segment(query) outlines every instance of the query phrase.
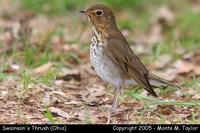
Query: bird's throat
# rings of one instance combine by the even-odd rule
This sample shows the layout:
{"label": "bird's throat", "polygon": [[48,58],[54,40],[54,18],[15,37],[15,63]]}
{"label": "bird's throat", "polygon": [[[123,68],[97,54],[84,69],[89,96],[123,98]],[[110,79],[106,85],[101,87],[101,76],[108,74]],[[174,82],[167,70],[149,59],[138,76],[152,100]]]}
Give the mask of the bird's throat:
{"label": "bird's throat", "polygon": [[94,27],[93,26],[92,31],[93,37],[95,38],[97,42],[102,42],[102,33]]}

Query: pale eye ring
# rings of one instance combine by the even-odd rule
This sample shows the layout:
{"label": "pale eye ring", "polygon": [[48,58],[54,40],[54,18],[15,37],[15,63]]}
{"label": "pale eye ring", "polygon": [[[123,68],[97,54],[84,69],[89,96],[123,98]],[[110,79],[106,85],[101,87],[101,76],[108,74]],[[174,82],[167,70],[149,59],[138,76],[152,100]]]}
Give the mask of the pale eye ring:
{"label": "pale eye ring", "polygon": [[96,10],[96,15],[99,16],[103,15],[103,11],[99,10],[97,12]]}

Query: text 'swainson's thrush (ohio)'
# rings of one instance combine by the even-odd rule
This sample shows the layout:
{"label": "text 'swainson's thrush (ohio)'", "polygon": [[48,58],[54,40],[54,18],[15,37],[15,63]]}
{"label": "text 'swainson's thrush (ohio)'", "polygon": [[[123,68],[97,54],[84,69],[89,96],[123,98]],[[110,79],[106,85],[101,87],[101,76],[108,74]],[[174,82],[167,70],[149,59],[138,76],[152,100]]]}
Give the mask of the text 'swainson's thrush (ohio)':
{"label": "text 'swainson's thrush (ohio)'", "polygon": [[87,15],[90,19],[93,25],[92,33],[93,31],[93,36],[91,40],[90,51],[90,58],[95,71],[101,79],[113,85],[115,89],[115,92],[113,102],[111,109],[111,112],[114,111],[117,101],[117,99],[120,93],[120,88],[124,85],[136,85],[136,84],[141,86],[153,96],[157,97],[156,93],[154,92],[153,87],[157,87],[165,85],[170,85],[168,86],[176,87],[176,86],[163,79],[162,79],[155,75],[149,72],[144,65],[131,49],[127,41],[116,25],[115,18],[110,8],[104,5],[95,5],[90,7],[86,10],[81,12]]}

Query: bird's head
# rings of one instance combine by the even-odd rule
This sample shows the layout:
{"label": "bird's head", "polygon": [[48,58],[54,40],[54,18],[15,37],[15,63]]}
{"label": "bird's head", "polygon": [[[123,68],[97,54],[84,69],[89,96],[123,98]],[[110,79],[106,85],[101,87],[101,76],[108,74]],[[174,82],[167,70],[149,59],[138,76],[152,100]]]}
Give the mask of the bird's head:
{"label": "bird's head", "polygon": [[81,12],[87,15],[90,19],[95,28],[101,28],[116,27],[115,19],[111,9],[108,7],[104,5],[94,5],[90,7],[86,10],[82,10]]}

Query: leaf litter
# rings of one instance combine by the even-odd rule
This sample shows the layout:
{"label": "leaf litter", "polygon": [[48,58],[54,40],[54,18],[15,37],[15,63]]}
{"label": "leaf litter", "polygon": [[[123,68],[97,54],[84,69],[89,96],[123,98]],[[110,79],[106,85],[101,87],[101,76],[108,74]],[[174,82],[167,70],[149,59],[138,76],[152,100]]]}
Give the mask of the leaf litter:
{"label": "leaf litter", "polygon": [[[67,25],[72,23],[67,18],[53,19],[43,16],[35,16],[30,13],[17,13],[16,17],[22,19],[6,19],[0,18],[0,25],[6,32],[0,32],[0,41],[3,46],[0,49],[0,55],[4,52],[13,50],[13,43],[17,44],[16,50],[23,51],[23,42],[18,40],[27,37],[31,44],[38,46],[43,49],[42,43],[49,43],[54,46],[52,52],[60,55],[71,52],[76,53],[82,62],[78,63],[70,60],[64,62],[65,66],[60,68],[58,74],[51,85],[35,81],[28,84],[26,88],[20,78],[16,78],[19,74],[21,69],[25,67],[11,58],[7,62],[9,67],[0,72],[7,74],[16,74],[16,77],[9,76],[5,78],[0,79],[0,124],[20,124],[25,123],[40,124],[49,123],[51,118],[45,117],[46,107],[54,119],[55,123],[105,123],[107,114],[112,102],[113,93],[111,88],[98,78],[89,62],[88,47],[85,52],[81,48],[82,43],[89,44],[86,38],[90,38],[91,34],[89,28],[85,28],[81,35],[78,34],[72,35],[70,31],[72,29]],[[184,92],[192,97],[176,96],[175,91],[165,95],[159,95],[163,101],[169,100],[169,105],[164,105],[153,103],[122,95],[124,97],[118,101],[118,111],[112,115],[111,123],[185,123],[190,123],[192,119],[200,119],[200,111],[199,106],[192,106],[176,105],[172,101],[186,102],[189,101],[198,102],[200,99],[199,90],[190,88],[182,87]],[[181,83],[179,79],[185,75],[190,79],[192,75],[200,75],[200,50],[196,49],[194,53],[185,53],[182,59],[172,61],[172,57],[168,54],[162,55],[150,67],[154,73],[173,82]],[[149,54],[152,46],[165,40],[163,32],[166,27],[174,26],[175,14],[167,7],[161,7],[152,19],[148,30],[136,41],[136,45],[132,46],[140,54]],[[31,77],[46,75],[51,68],[55,67],[56,62],[47,62],[35,68],[29,69]],[[54,34],[48,39],[49,32],[55,33],[60,26],[66,28],[60,34]],[[8,4],[3,11],[7,10],[9,14],[13,14],[18,9],[14,8],[7,9]],[[3,60],[1,55],[0,62],[3,65]],[[124,30],[123,34],[131,34]],[[150,51],[143,51],[144,47]],[[124,88],[124,91],[128,91],[129,89]],[[162,90],[155,90],[160,93]],[[144,92],[141,95],[147,96]],[[195,6],[195,11],[199,8]]]}

